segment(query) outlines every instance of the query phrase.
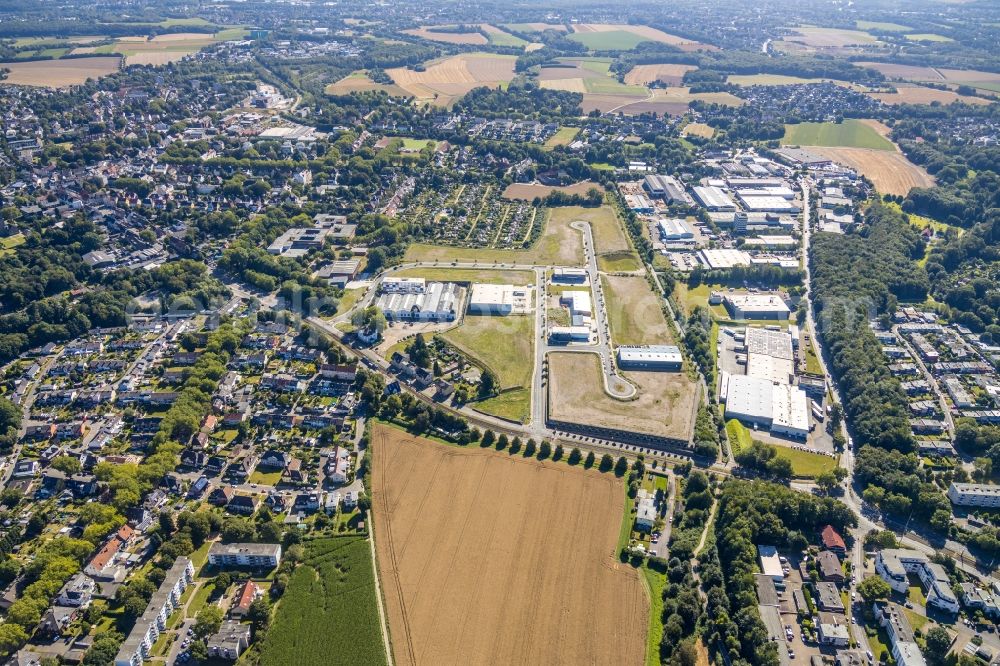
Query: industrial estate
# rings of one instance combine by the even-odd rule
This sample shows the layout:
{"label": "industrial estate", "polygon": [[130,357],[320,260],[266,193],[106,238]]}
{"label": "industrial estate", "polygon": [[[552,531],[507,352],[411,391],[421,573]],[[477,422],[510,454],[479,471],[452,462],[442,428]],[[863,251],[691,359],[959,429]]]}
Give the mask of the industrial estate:
{"label": "industrial estate", "polygon": [[552,0],[549,4],[277,1],[34,3],[0,3],[0,613],[0,662],[13,666],[607,664],[687,666],[994,666],[1000,659],[1000,8],[992,0],[840,3]]}

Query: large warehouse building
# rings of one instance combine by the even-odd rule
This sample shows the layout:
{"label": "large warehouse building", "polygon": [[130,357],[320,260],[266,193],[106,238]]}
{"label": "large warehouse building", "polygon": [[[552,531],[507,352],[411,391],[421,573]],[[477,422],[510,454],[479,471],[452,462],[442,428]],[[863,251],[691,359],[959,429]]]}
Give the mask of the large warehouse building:
{"label": "large warehouse building", "polygon": [[781,297],[776,294],[727,294],[724,298],[725,306],[733,318],[739,320],[787,320],[790,314],[790,309]]}
{"label": "large warehouse building", "polygon": [[662,240],[666,242],[690,240],[694,240],[694,233],[691,227],[685,220],[679,219],[661,219],[658,223],[659,232]]}
{"label": "large warehouse building", "polygon": [[419,293],[382,293],[375,304],[383,313],[388,320],[425,321],[453,321],[456,316],[460,292],[459,287],[453,283],[432,282],[425,284],[424,291]]}
{"label": "large warehouse building", "polygon": [[710,211],[735,211],[738,209],[736,204],[726,191],[721,188],[712,186],[701,186],[693,188],[695,197],[701,205]]}
{"label": "large warehouse building", "polygon": [[777,383],[761,378],[742,375],[725,375],[724,380],[724,392],[726,404],[725,419],[734,418],[744,423],[768,429],[772,434],[804,439],[809,433],[809,409],[806,394],[798,387]]}
{"label": "large warehouse building", "polygon": [[475,284],[472,288],[468,309],[469,314],[505,316],[514,313],[526,313],[530,305],[530,296],[527,288],[510,285]]}
{"label": "large warehouse building", "polygon": [[680,350],[677,346],[667,345],[649,345],[645,346],[627,346],[617,347],[618,366],[625,370],[654,370],[677,371],[682,369],[683,360]]}
{"label": "large warehouse building", "polygon": [[684,188],[674,177],[665,175],[649,175],[645,177],[643,185],[650,196],[663,199],[668,203],[675,203],[688,204],[692,203],[690,196],[685,192]]}

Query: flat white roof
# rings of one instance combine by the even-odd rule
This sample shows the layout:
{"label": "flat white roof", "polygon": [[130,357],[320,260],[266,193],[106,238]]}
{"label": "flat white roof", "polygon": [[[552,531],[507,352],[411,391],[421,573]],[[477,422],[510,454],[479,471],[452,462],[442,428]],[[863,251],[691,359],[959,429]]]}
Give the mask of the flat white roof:
{"label": "flat white roof", "polygon": [[773,383],[788,384],[794,372],[794,364],[792,360],[750,351],[747,355],[747,376],[763,379]]}
{"label": "flat white roof", "polygon": [[757,548],[761,564],[762,572],[766,575],[776,579],[783,579],[784,575],[779,556],[775,547],[768,545],[758,545]]}
{"label": "flat white roof", "polygon": [[733,249],[704,249],[699,251],[699,256],[706,267],[710,269],[723,269],[743,265],[750,265],[751,262],[749,254],[741,250]]}
{"label": "flat white roof", "polygon": [[728,383],[726,398],[726,415],[735,417],[758,421],[771,421],[773,412],[772,401],[773,383],[769,380],[743,375],[730,375]]}
{"label": "flat white roof", "polygon": [[640,362],[647,363],[651,362],[672,363],[682,363],[682,356],[680,350],[677,346],[663,345],[655,346],[633,346],[619,347],[617,350],[619,360],[623,362]]}
{"label": "flat white roof", "polygon": [[742,311],[759,312],[771,312],[788,314],[791,311],[781,297],[775,294],[726,294],[725,299],[735,307]]}
{"label": "flat white roof", "polygon": [[772,388],[772,429],[791,434],[807,434],[809,430],[809,413],[808,400],[805,392],[795,386],[774,384]]}

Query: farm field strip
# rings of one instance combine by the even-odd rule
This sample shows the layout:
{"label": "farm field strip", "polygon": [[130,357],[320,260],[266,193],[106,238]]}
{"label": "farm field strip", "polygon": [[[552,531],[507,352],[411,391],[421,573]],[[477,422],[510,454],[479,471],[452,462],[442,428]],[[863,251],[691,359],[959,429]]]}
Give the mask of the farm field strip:
{"label": "farm field strip", "polygon": [[8,75],[0,84],[59,88],[82,84],[89,79],[96,79],[118,71],[121,65],[121,58],[117,56],[99,56],[83,58],[0,63],[0,68],[9,69]]}
{"label": "farm field strip", "polygon": [[804,123],[785,125],[785,135],[780,142],[785,145],[840,147],[863,148],[877,150],[896,151],[895,145],[883,135],[887,128],[874,126],[861,120],[847,119],[839,123],[828,122],[822,123]]}
{"label": "farm field strip", "polygon": [[615,550],[623,506],[622,482],[615,477],[486,449],[459,449],[416,437],[377,423],[373,431],[373,506],[376,541],[396,662],[402,666],[449,663],[482,664],[509,663],[641,663],[644,659],[649,602],[637,571],[617,561]]}

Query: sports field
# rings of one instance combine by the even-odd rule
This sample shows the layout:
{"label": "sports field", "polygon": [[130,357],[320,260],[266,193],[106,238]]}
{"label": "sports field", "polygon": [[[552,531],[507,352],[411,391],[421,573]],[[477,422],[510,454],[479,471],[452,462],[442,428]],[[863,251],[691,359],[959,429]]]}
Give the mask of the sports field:
{"label": "sports field", "polygon": [[62,88],[84,83],[89,79],[98,79],[119,70],[122,58],[115,56],[99,57],[75,58],[71,59],[0,63],[0,68],[9,70],[7,76],[0,84]]}
{"label": "sports field", "polygon": [[617,345],[674,344],[674,337],[663,313],[660,301],[644,277],[601,275],[610,323],[612,342]]}
{"label": "sports field", "polygon": [[432,244],[416,243],[409,246],[404,257],[404,262],[478,262],[488,265],[500,263],[539,265],[582,266],[584,262],[581,233],[569,226],[569,220],[551,213],[540,238],[530,249],[520,250],[450,247]]}
{"label": "sports field", "polygon": [[882,135],[870,124],[860,120],[847,119],[840,123],[829,122],[819,123],[802,123],[785,126],[785,135],[781,141],[782,145],[848,147],[895,151],[895,145]]}
{"label": "sports field", "polygon": [[608,663],[637,665],[644,662],[649,603],[638,571],[618,561],[615,551],[624,508],[623,483],[614,476],[487,449],[451,447],[414,436],[376,423],[373,428],[373,518],[379,566],[396,664],[403,666],[446,664],[563,664]]}
{"label": "sports field", "polygon": [[554,352],[547,355],[550,373],[548,392],[548,410],[550,418],[562,421],[689,440],[698,399],[698,387],[683,373],[659,372],[625,372],[623,376],[638,387],[638,394],[634,399],[625,401],[613,398],[605,392],[599,358],[596,354],[586,353]]}

